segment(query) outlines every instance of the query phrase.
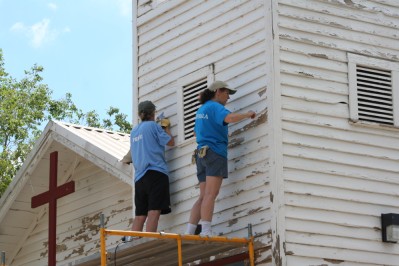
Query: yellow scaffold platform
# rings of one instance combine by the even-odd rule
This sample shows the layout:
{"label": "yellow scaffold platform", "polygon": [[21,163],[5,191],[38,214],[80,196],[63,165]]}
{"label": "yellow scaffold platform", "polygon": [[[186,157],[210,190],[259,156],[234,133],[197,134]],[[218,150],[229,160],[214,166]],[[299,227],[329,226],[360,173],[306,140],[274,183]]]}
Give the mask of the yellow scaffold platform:
{"label": "yellow scaffold platform", "polygon": [[[205,257],[212,257],[217,258],[218,255],[234,250],[239,250],[235,253],[241,253],[245,252],[251,266],[254,266],[254,238],[252,235],[251,225],[248,226],[248,238],[231,238],[218,236],[204,237],[197,235],[183,235],[171,233],[157,232],[147,232],[114,230],[108,230],[104,228],[104,219],[101,215],[100,242],[101,240],[101,266],[106,266],[107,262],[114,261],[108,265],[126,265],[155,266],[160,265],[167,266],[178,265],[180,266],[187,265]],[[115,257],[116,251],[107,253],[106,246],[106,237],[110,235],[140,237],[136,243],[136,244],[124,249],[120,249],[118,253],[118,258]]]}

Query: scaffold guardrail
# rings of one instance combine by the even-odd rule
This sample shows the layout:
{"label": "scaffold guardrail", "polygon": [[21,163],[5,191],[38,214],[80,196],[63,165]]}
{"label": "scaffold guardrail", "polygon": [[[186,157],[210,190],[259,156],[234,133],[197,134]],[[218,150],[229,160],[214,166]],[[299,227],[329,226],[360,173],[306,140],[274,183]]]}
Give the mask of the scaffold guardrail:
{"label": "scaffold guardrail", "polygon": [[105,215],[101,214],[100,219],[100,233],[101,255],[101,266],[107,266],[106,236],[109,235],[126,236],[147,238],[166,239],[173,239],[177,241],[178,265],[183,266],[182,241],[192,241],[230,243],[245,244],[248,246],[248,250],[249,262],[251,266],[254,266],[254,238],[252,235],[252,230],[251,225],[248,225],[248,238],[242,238],[234,237],[232,238],[220,236],[210,236],[188,235],[184,235],[172,233],[158,232],[125,231],[123,230],[109,230],[105,229],[104,224],[104,216]]}

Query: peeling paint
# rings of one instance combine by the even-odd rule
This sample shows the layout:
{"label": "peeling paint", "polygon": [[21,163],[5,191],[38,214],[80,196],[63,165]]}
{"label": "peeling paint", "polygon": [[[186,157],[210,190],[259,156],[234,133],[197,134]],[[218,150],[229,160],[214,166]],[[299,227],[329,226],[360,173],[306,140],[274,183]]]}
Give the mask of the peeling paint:
{"label": "peeling paint", "polygon": [[40,256],[42,258],[48,257],[47,256],[48,252],[47,245],[48,247],[48,242],[44,242],[43,244],[45,247],[45,251],[40,253],[39,257]]}
{"label": "peeling paint", "polygon": [[244,126],[244,127],[233,132],[232,133],[230,136],[231,137],[239,134],[252,128],[254,128],[263,123],[267,122],[268,118],[268,114],[267,109],[261,112],[260,112],[258,116],[248,124]]}
{"label": "peeling paint", "polygon": [[77,249],[73,249],[73,251],[63,259],[65,260],[71,257],[75,254],[79,255],[83,255],[84,253],[84,246],[81,246]]}
{"label": "peeling paint", "polygon": [[[60,242],[66,242],[70,240],[75,238],[75,236],[73,235],[71,235],[66,237]],[[71,228],[68,229],[71,230]]]}
{"label": "peeling paint", "polygon": [[240,211],[235,212],[234,211],[233,216],[235,216],[241,213],[242,212],[244,212],[244,210],[242,210]]}
{"label": "peeling paint", "polygon": [[86,251],[84,255],[86,256],[92,252],[90,251],[97,249],[93,247],[91,248],[90,248]]}
{"label": "peeling paint", "polygon": [[235,194],[238,195],[243,192],[245,191],[242,189],[239,190],[237,190],[236,189]]}
{"label": "peeling paint", "polygon": [[307,77],[314,77],[314,75],[312,74],[301,71],[297,73]]}
{"label": "peeling paint", "polygon": [[230,227],[238,222],[238,220],[236,217],[235,219],[229,220],[228,223],[228,227]]}
{"label": "peeling paint", "polygon": [[260,256],[263,254],[264,254],[271,249],[271,245],[263,246],[260,245],[263,243],[256,241],[255,240],[254,246],[257,247],[259,246],[261,248],[256,248],[254,253],[255,257],[255,263],[256,265],[261,264],[263,264],[268,263],[268,264],[272,262],[272,256],[270,255],[265,258],[266,259],[260,260],[256,260],[256,258],[262,257]]}
{"label": "peeling paint", "polygon": [[89,235],[84,234],[83,235],[77,236],[74,240],[74,241],[78,241],[83,239],[85,241],[83,242],[87,242],[93,239],[92,238],[92,237],[87,236]]}
{"label": "peeling paint", "polygon": [[61,251],[66,251],[67,250],[67,246],[64,244],[60,244],[62,245],[56,245],[56,253],[63,252]]}
{"label": "peeling paint", "polygon": [[266,88],[258,92],[259,97],[261,97],[266,93],[267,89]]}
{"label": "peeling paint", "polygon": [[351,28],[344,25],[339,24],[339,23],[334,22],[330,22],[327,24],[334,27],[341,28],[351,30],[352,30]]}
{"label": "peeling paint", "polygon": [[324,54],[313,53],[309,53],[310,56],[315,57],[321,58],[328,59],[328,56]]}
{"label": "peeling paint", "polygon": [[[122,213],[126,211],[132,210],[132,206],[131,206],[117,210],[113,210],[111,211],[111,215],[112,217],[120,213]],[[124,202],[124,201],[125,200],[121,201]]]}
{"label": "peeling paint", "polygon": [[[87,241],[92,239],[89,235],[93,236],[98,234],[100,229],[99,221],[101,213],[98,213],[91,217],[85,217],[81,220],[82,226],[80,230],[75,233],[75,236],[74,241],[78,241],[84,239],[82,240]],[[107,224],[109,220],[109,217],[107,217],[104,223]]]}
{"label": "peeling paint", "polygon": [[274,265],[278,266],[282,266],[282,261],[280,249],[280,238],[277,234],[275,244],[272,249],[272,253],[274,260]]}
{"label": "peeling paint", "polygon": [[230,141],[229,142],[228,148],[233,148],[239,145],[245,141],[245,138],[243,137],[239,137],[241,138],[237,138],[233,139]]}
{"label": "peeling paint", "polygon": [[252,171],[251,174],[250,174],[245,177],[246,179],[249,178],[253,177],[264,172],[259,171]]}
{"label": "peeling paint", "polygon": [[263,209],[261,207],[257,207],[259,208],[249,210],[247,214],[250,215],[251,215],[258,212],[259,211]]}
{"label": "peeling paint", "polygon": [[[44,242],[43,241],[43,245],[45,249],[45,251],[43,252],[41,252],[39,256],[43,258],[47,257],[48,255],[48,241]],[[56,253],[59,253],[67,250],[68,249],[66,245],[64,244],[62,244],[58,245],[57,243],[56,248]]]}
{"label": "peeling paint", "polygon": [[344,260],[330,259],[328,259],[324,258],[324,260],[333,264],[339,264],[345,262]]}

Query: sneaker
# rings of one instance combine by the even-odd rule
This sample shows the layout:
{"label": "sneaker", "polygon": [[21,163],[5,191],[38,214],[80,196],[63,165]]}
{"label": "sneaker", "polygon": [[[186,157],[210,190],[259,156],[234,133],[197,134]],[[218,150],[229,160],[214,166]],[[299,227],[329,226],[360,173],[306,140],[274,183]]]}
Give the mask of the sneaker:
{"label": "sneaker", "polygon": [[209,237],[213,236],[213,235],[212,231],[208,231],[206,232],[201,232],[199,235],[199,236],[204,237]]}
{"label": "sneaker", "polygon": [[184,232],[184,235],[199,235],[201,231],[201,224],[198,224],[196,228],[194,233],[191,233],[187,231]]}
{"label": "sneaker", "polygon": [[133,237],[131,236],[126,236],[122,237],[122,242],[126,242],[124,243],[128,242],[132,242],[133,241]]}

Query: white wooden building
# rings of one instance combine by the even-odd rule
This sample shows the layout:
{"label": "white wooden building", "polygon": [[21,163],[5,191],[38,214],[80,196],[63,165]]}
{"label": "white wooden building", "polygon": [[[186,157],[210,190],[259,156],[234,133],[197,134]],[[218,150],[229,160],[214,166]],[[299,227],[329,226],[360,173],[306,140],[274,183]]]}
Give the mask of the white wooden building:
{"label": "white wooden building", "polygon": [[[191,163],[191,154],[196,145],[192,135],[193,115],[198,107],[197,94],[214,80],[223,80],[238,90],[227,105],[231,111],[244,112],[252,109],[258,113],[256,120],[247,120],[229,126],[229,178],[225,180],[216,203],[213,229],[218,235],[246,237],[248,224],[252,224],[255,241],[257,265],[288,265],[292,266],[327,265],[399,265],[399,244],[383,243],[381,239],[381,213],[399,213],[399,0],[178,0],[133,0],[134,69],[133,74],[133,117],[137,117],[136,106],[139,101],[150,100],[170,119],[177,144],[166,152],[170,169],[172,214],[161,217],[160,229],[170,232],[183,233],[192,205],[198,194],[195,168]],[[12,265],[29,265],[22,262],[34,259],[45,261],[46,242],[44,208],[39,212],[30,210],[19,197],[31,197],[32,184],[37,194],[48,189],[48,155],[50,151],[64,149],[67,158],[60,181],[77,180],[77,191],[59,200],[59,208],[64,215],[58,218],[65,223],[58,229],[67,249],[56,254],[62,265],[79,265],[75,262],[99,252],[96,220],[100,211],[110,218],[107,228],[126,229],[130,228],[132,207],[130,182],[131,168],[118,162],[127,151],[126,136],[93,130],[87,135],[88,130],[57,123],[50,125],[36,148],[38,155],[31,155],[14,184],[16,192],[0,202],[0,247],[13,257]],[[14,230],[10,237],[3,232],[21,215],[31,219],[23,225],[24,231]],[[108,140],[93,143],[98,135]],[[107,194],[109,184],[115,186],[111,195]],[[109,247],[115,246],[117,239],[110,240]],[[67,205],[69,197],[77,197]],[[99,188],[93,184],[100,179]]]}
{"label": "white wooden building", "polygon": [[214,80],[223,80],[238,90],[226,106],[232,111],[244,112],[252,109],[258,113],[257,119],[230,125],[229,166],[229,178],[223,185],[215,207],[214,226],[216,233],[229,236],[245,236],[247,223],[252,223],[257,242],[257,264],[265,265],[399,265],[399,245],[381,242],[381,213],[399,213],[399,0],[274,0],[182,1],[140,0],[134,3],[133,26],[135,42],[134,101],[151,100],[172,120],[172,131],[177,138],[177,147],[167,152],[171,169],[171,185],[174,214],[162,222],[172,231],[181,231],[198,191],[195,187],[195,170],[190,164],[191,151],[196,147],[190,129],[198,92]]}
{"label": "white wooden building", "polygon": [[[49,122],[42,135],[22,167],[0,200],[0,250],[5,252],[6,265],[15,266],[29,265],[34,266],[48,265],[48,203],[35,209],[31,208],[31,198],[39,194],[49,190],[49,154],[58,150],[58,186],[70,181],[75,181],[75,192],[64,197],[58,199],[57,216],[57,241],[56,250],[57,265],[75,265],[86,257],[99,252],[100,243],[99,239],[100,219],[101,212],[105,215],[107,228],[126,230],[131,229],[132,217],[131,184],[132,168],[119,161],[129,149],[129,135],[56,122]],[[109,246],[115,246],[121,237],[109,237]]]}

